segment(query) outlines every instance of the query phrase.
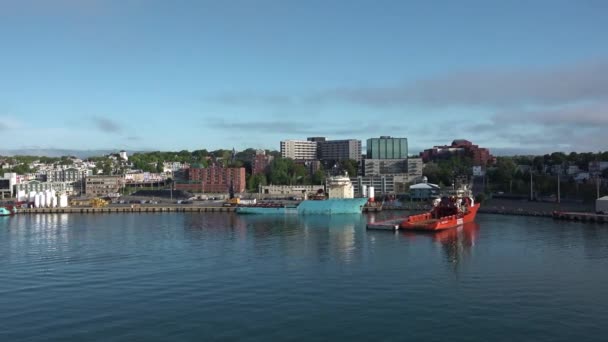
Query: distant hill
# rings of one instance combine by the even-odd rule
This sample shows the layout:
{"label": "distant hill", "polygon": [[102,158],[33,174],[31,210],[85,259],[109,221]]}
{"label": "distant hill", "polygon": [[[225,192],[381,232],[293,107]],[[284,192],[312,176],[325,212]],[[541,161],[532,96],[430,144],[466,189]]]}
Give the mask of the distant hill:
{"label": "distant hill", "polygon": [[[13,156],[18,155],[41,156],[53,157],[70,156],[74,156],[80,158],[86,158],[96,156],[100,156],[105,155],[111,153],[117,153],[121,150],[117,149],[113,150],[80,150],[58,149],[41,149],[29,148],[27,149],[12,149],[8,150],[4,149],[0,149],[0,156]],[[139,151],[127,151],[129,155]]]}

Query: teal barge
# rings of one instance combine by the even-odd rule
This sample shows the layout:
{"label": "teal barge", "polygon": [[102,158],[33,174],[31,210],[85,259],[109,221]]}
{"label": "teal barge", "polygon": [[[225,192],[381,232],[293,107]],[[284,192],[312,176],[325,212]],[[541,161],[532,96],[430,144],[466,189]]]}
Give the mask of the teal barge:
{"label": "teal barge", "polygon": [[335,198],[324,200],[305,200],[294,206],[263,206],[259,205],[249,206],[241,206],[236,208],[236,213],[243,214],[274,214],[283,215],[287,214],[308,215],[348,214],[360,214],[368,200],[367,198]]}

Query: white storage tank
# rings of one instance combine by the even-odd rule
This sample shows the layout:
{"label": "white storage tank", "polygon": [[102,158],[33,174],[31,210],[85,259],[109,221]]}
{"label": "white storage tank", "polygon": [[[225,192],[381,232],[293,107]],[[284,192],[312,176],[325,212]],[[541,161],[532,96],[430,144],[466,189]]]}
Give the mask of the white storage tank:
{"label": "white storage tank", "polygon": [[19,190],[17,193],[17,199],[19,202],[23,202],[28,200],[28,199],[24,190]]}
{"label": "white storage tank", "polygon": [[29,192],[28,201],[30,202],[34,202],[35,198],[35,196],[38,194],[34,191],[30,191],[32,192]]}
{"label": "white storage tank", "polygon": [[596,199],[596,213],[601,214],[608,214],[608,196],[606,196]]}
{"label": "white storage tank", "polygon": [[40,206],[40,195],[38,194],[37,193],[34,197],[34,206],[35,208],[39,208]]}
{"label": "white storage tank", "polygon": [[51,207],[52,203],[52,195],[51,191],[46,191],[45,194],[45,206],[49,208]]}
{"label": "white storage tank", "polygon": [[39,195],[39,206],[37,207],[45,207],[46,203],[46,196],[44,192],[39,192],[38,197]]}
{"label": "white storage tank", "polygon": [[362,197],[366,198],[367,196],[367,185],[362,185],[361,193]]}
{"label": "white storage tank", "polygon": [[59,207],[64,208],[68,206],[68,196],[65,194],[61,194],[59,198]]}
{"label": "white storage tank", "polygon": [[50,207],[53,208],[57,207],[57,202],[58,204],[57,197],[55,196],[51,196],[51,203]]}
{"label": "white storage tank", "polygon": [[370,202],[374,202],[375,192],[375,191],[374,187],[370,186],[368,189],[368,191]]}

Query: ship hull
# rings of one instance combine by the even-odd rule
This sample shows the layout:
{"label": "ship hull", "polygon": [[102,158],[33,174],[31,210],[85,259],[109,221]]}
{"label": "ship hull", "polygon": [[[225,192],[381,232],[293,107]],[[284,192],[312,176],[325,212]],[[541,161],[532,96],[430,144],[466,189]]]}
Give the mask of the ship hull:
{"label": "ship hull", "polygon": [[284,215],[288,214],[305,215],[322,215],[345,214],[361,214],[363,207],[367,202],[367,198],[350,198],[348,199],[309,200],[302,201],[295,207],[289,207],[285,206],[277,207],[247,206],[237,207],[236,212],[240,214],[275,215]]}
{"label": "ship hull", "polygon": [[14,214],[15,212],[13,208],[0,207],[0,216],[10,216]]}
{"label": "ship hull", "polygon": [[427,231],[439,231],[457,227],[474,221],[478,210],[481,204],[476,204],[471,207],[468,210],[464,215],[454,215],[443,217],[437,219],[433,218],[431,213],[426,213],[410,216],[400,224],[400,229],[408,230]]}

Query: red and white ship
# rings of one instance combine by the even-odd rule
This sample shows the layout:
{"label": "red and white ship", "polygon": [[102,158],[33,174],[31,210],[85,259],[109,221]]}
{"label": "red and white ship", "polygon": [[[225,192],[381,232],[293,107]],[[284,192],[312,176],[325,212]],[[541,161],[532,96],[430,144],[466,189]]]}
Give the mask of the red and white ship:
{"label": "red and white ship", "polygon": [[404,230],[437,231],[457,227],[474,221],[480,205],[474,201],[471,191],[466,189],[458,190],[449,196],[445,196],[440,199],[436,199],[433,203],[433,208],[430,212],[409,216],[399,224],[399,228]]}

